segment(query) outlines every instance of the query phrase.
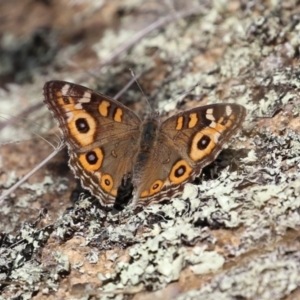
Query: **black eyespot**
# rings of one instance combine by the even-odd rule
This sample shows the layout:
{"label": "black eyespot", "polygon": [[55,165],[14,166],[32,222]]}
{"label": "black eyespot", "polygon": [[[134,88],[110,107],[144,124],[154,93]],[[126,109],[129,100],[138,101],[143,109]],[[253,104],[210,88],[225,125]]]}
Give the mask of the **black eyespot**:
{"label": "black eyespot", "polygon": [[75,122],[76,127],[79,132],[82,133],[87,133],[90,129],[89,125],[88,124],[88,123],[85,118],[78,118]]}
{"label": "black eyespot", "polygon": [[64,104],[68,105],[69,103],[70,105],[70,100],[68,96],[64,96],[62,97],[63,99]]}
{"label": "black eyespot", "polygon": [[174,175],[178,178],[185,174],[186,170],[186,166],[183,165],[181,166],[175,170]]}
{"label": "black eyespot", "polygon": [[110,186],[110,180],[106,179],[105,178],[104,183],[108,186]]}
{"label": "black eyespot", "polygon": [[95,165],[98,161],[98,158],[95,152],[93,151],[91,151],[86,154],[86,158],[87,162],[91,165]]}
{"label": "black eyespot", "polygon": [[224,117],[222,121],[223,122],[220,122],[221,125],[226,126],[226,125],[228,121],[228,117]]}
{"label": "black eyespot", "polygon": [[201,139],[199,140],[197,144],[197,148],[200,150],[202,150],[206,149],[209,144],[211,140],[210,137],[206,136],[208,135],[203,135]]}
{"label": "black eyespot", "polygon": [[151,188],[154,190],[156,190],[159,186],[160,185],[156,184]]}

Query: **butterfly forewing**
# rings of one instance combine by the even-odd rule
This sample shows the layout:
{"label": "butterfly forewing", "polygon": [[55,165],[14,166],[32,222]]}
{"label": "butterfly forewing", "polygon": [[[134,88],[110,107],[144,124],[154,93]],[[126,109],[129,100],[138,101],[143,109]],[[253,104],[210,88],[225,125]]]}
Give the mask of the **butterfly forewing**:
{"label": "butterfly forewing", "polygon": [[213,104],[188,110],[171,117],[164,122],[161,127],[161,134],[164,135],[169,142],[174,144],[176,149],[182,156],[192,167],[199,166],[203,167],[214,160],[221,150],[224,143],[233,135],[234,135],[241,126],[246,114],[246,110],[243,106],[236,104]]}
{"label": "butterfly forewing", "polygon": [[50,81],[45,84],[44,88],[45,102],[58,121],[64,137],[69,147],[76,151],[83,152],[98,145],[101,145],[125,138],[138,131],[141,123],[140,119],[129,109],[118,101],[101,94],[93,91],[83,86],[61,81]]}

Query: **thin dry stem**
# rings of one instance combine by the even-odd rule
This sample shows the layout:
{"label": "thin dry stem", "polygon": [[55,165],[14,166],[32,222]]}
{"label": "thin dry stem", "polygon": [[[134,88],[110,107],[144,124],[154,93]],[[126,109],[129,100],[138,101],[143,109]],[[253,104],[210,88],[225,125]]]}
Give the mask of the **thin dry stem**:
{"label": "thin dry stem", "polygon": [[133,37],[115,49],[115,51],[97,67],[88,71],[88,73],[94,76],[98,73],[101,68],[111,63],[117,59],[121,54],[129,49],[135,45],[139,41],[144,37],[155,30],[161,28],[169,23],[174,22],[183,18],[198,14],[204,10],[203,5],[198,7],[194,7],[188,10],[180,12],[174,13],[171,15],[164,17],[148,26],[134,35]]}
{"label": "thin dry stem", "polygon": [[65,142],[62,140],[59,146],[47,157],[40,163],[36,166],[21,179],[10,188],[4,192],[2,194],[0,197],[0,204],[4,201],[6,197],[12,193],[14,191],[22,184],[32,175],[37,171],[49,161],[59,152],[65,147]]}

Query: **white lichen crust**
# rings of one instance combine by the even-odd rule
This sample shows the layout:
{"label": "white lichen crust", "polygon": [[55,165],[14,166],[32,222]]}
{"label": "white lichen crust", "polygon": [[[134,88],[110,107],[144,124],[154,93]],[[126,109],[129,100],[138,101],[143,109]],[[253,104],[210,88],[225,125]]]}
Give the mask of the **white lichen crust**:
{"label": "white lichen crust", "polygon": [[[176,105],[169,104],[169,99],[176,99],[181,109],[208,103],[232,102],[244,105],[249,113],[239,135],[231,140],[215,162],[205,168],[197,183],[187,184],[182,197],[139,210],[128,208],[119,213],[108,212],[84,192],[65,212],[58,204],[59,217],[45,223],[45,218],[37,215],[36,220],[19,225],[22,212],[34,202],[48,196],[45,206],[54,205],[52,199],[67,201],[63,193],[69,186],[67,179],[54,173],[39,181],[43,184],[26,184],[23,190],[28,192],[22,197],[10,196],[15,202],[5,202],[1,209],[2,231],[0,249],[0,266],[1,296],[5,299],[29,299],[34,296],[38,299],[62,298],[67,294],[70,299],[84,299],[90,297],[105,299],[239,299],[283,299],[294,293],[295,299],[299,298],[300,274],[300,235],[300,193],[299,38],[298,15],[293,1],[263,1],[219,2],[186,1],[186,7],[201,5],[201,11],[195,16],[166,25],[162,31],[158,30],[146,36],[122,56],[117,63],[105,65],[97,74],[101,79],[89,77],[82,71],[75,72],[66,70],[59,74],[55,71],[79,45],[62,48],[49,71],[51,78],[60,78],[83,84],[112,96],[131,79],[128,68],[134,69],[135,73],[144,72],[139,80],[153,105],[174,112]],[[154,2],[150,12],[141,1],[126,0],[119,3],[119,28],[108,29],[91,47],[95,57],[102,62],[123,41],[130,39],[138,26],[145,25],[146,16],[151,19],[153,11],[162,18],[167,8]],[[3,169],[0,184],[4,190],[17,179],[14,171]],[[142,98],[140,91],[131,88],[123,97],[124,102],[136,102]],[[18,92],[11,91],[14,111],[20,95],[27,94],[21,87],[14,87]],[[76,20],[84,20],[91,16],[93,12],[85,8],[76,13]],[[46,78],[36,72],[35,84],[41,88]],[[180,96],[196,84],[196,88],[185,98]],[[1,156],[1,164],[5,165],[5,158]]]}

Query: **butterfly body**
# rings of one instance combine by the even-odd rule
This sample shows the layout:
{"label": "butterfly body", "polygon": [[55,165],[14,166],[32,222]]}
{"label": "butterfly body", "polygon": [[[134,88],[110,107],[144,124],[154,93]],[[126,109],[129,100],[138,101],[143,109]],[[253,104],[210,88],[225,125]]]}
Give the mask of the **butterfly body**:
{"label": "butterfly body", "polygon": [[246,111],[244,107],[236,104],[216,104],[199,107],[179,113],[163,121],[157,112],[150,113],[142,122],[130,109],[113,99],[82,86],[62,81],[51,81],[46,83],[44,88],[45,102],[57,120],[69,150],[70,159],[69,164],[76,177],[80,178],[82,185],[98,198],[104,206],[113,206],[118,189],[124,179],[130,178],[133,185],[133,204],[140,205],[146,205],[170,198],[182,192],[184,184],[193,180],[200,175],[202,168],[213,161],[221,150],[224,143],[237,131],[245,117]]}

